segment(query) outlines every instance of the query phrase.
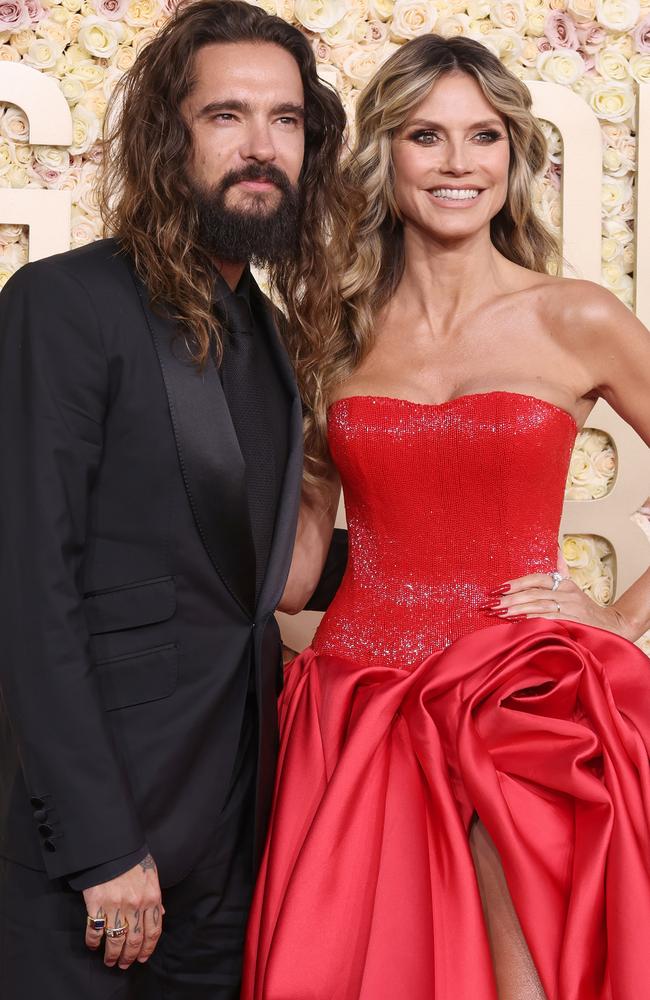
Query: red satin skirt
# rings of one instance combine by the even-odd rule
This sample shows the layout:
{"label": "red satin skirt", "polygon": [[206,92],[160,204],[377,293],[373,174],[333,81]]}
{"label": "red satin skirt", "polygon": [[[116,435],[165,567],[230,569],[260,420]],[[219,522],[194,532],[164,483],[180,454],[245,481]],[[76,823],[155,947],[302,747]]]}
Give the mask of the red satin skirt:
{"label": "red satin skirt", "polygon": [[569,622],[539,620],[482,629],[433,654],[412,671],[354,665],[352,661],[307,650],[288,665],[280,707],[281,746],[271,827],[251,913],[245,958],[242,1000],[496,1000],[495,975],[468,834],[473,815],[478,814],[497,850],[526,943],[548,1000],[648,1000],[650,993],[650,662],[638,648],[610,633]]}

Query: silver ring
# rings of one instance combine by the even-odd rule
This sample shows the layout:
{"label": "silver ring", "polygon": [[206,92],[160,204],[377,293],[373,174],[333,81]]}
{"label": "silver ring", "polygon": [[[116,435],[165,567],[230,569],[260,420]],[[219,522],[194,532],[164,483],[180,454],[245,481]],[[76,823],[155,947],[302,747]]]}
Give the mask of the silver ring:
{"label": "silver ring", "polygon": [[105,930],[106,937],[112,939],[124,937],[128,932],[129,928],[128,921],[125,924],[118,927],[107,927]]}
{"label": "silver ring", "polygon": [[565,578],[559,571],[555,570],[549,574],[553,582],[552,583],[551,591],[554,592],[558,589],[561,583]]}

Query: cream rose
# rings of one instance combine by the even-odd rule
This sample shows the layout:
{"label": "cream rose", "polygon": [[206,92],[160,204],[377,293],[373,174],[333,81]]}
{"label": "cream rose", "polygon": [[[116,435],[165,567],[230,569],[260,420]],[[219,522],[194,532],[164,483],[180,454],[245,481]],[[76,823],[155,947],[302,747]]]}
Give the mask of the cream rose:
{"label": "cream rose", "polygon": [[606,80],[619,81],[623,81],[629,79],[629,71],[628,62],[621,52],[611,46],[608,46],[598,51],[595,56],[595,65],[596,69]]}
{"label": "cream rose", "polygon": [[393,10],[393,18],[390,28],[392,38],[405,41],[418,36],[431,33],[436,23],[437,15],[435,3],[427,0],[397,0]]}
{"label": "cream rose", "polygon": [[470,19],[466,14],[461,13],[458,13],[444,16],[436,23],[436,32],[444,37],[462,36],[468,34]]}
{"label": "cream rose", "polygon": [[294,15],[297,21],[309,30],[320,33],[330,28],[344,17],[347,11],[344,0],[295,0]]}
{"label": "cream rose", "polygon": [[65,148],[43,145],[35,145],[33,149],[35,161],[50,169],[59,171],[63,170],[67,170],[70,164],[70,154]]}
{"label": "cream rose", "polygon": [[568,0],[567,5],[567,9],[573,16],[576,21],[590,21],[595,19],[596,4],[596,0]]}
{"label": "cream rose", "polygon": [[20,61],[20,55],[17,50],[9,45],[2,45],[0,48],[0,61],[16,62]]}
{"label": "cream rose", "polygon": [[6,138],[16,142],[28,142],[29,130],[27,119],[23,111],[17,107],[9,106],[0,120],[0,133]]}
{"label": "cream rose", "polygon": [[66,70],[66,75],[78,79],[83,85],[86,90],[92,90],[101,85],[104,79],[106,71],[103,66],[88,58],[86,53],[86,58],[78,61],[68,70]]}
{"label": "cream rose", "polygon": [[91,55],[97,58],[109,60],[116,54],[119,44],[123,40],[124,32],[122,25],[118,22],[107,21],[95,15],[84,18],[79,30],[78,39],[79,44]]}
{"label": "cream rose", "polygon": [[567,86],[572,86],[583,74],[585,70],[584,60],[579,52],[570,49],[554,50],[540,53],[537,62],[537,69],[542,79],[547,81],[561,84]]}
{"label": "cream rose", "polygon": [[597,577],[591,585],[590,590],[591,594],[596,602],[604,606],[609,604],[613,597],[613,580],[609,572],[603,572],[603,574]]}
{"label": "cream rose", "polygon": [[609,238],[614,239],[619,245],[624,247],[633,242],[634,238],[634,234],[631,228],[624,221],[615,216],[612,218],[604,218],[602,226],[604,235]]}
{"label": "cream rose", "polygon": [[69,149],[70,153],[77,154],[87,152],[99,136],[100,126],[96,115],[91,111],[79,103],[73,110],[72,114],[73,128],[73,141]]}
{"label": "cream rose", "polygon": [[124,15],[124,19],[128,25],[135,27],[148,27],[155,23],[162,13],[158,0],[131,0],[126,9]]}
{"label": "cream rose", "polygon": [[129,45],[119,47],[113,62],[118,69],[123,72],[131,68],[135,62],[136,54],[135,50]]}
{"label": "cream rose", "polygon": [[489,32],[483,41],[487,46],[491,48],[500,59],[506,63],[511,71],[515,71],[515,66],[511,65],[511,61],[516,60],[519,56],[522,50],[523,44],[521,35],[513,30],[506,28],[498,28]]}
{"label": "cream rose", "polygon": [[638,83],[643,84],[650,83],[650,53],[637,53],[630,58],[629,65],[630,72],[632,76]]}
{"label": "cream rose", "polygon": [[561,550],[563,557],[570,568],[584,569],[597,565],[598,558],[594,541],[591,536],[583,535],[568,535],[563,538],[561,545]]}
{"label": "cream rose", "polygon": [[523,4],[523,0],[496,0],[491,4],[490,15],[491,20],[500,27],[507,28],[516,32],[522,31],[526,22],[526,15]]}
{"label": "cream rose", "polygon": [[470,0],[466,5],[466,10],[468,17],[472,20],[479,20],[488,16],[490,12],[490,4],[489,0]]}
{"label": "cream rose", "polygon": [[569,486],[565,491],[565,500],[582,501],[588,501],[592,499],[591,493],[587,487],[583,486]]}
{"label": "cream rose", "polygon": [[23,57],[37,38],[35,32],[30,29],[23,29],[12,34],[10,41],[11,46]]}
{"label": "cream rose", "polygon": [[592,459],[595,471],[609,484],[616,474],[617,468],[616,453],[612,447],[608,446]]}
{"label": "cream rose", "polygon": [[369,10],[372,16],[382,21],[387,21],[392,17],[394,5],[394,0],[370,0],[369,6]]}
{"label": "cream rose", "polygon": [[623,121],[630,117],[634,108],[634,93],[630,85],[623,83],[596,83],[592,90],[589,100],[590,105],[598,117],[613,122]]}
{"label": "cream rose", "polygon": [[619,32],[625,32],[631,30],[636,24],[639,19],[641,10],[639,0],[596,0],[595,16],[597,21],[612,31]]}
{"label": "cream rose", "polygon": [[77,77],[73,75],[66,75],[59,82],[59,86],[64,96],[70,105],[74,105],[84,97],[85,89],[83,82]]}
{"label": "cream rose", "polygon": [[335,47],[341,45],[350,45],[357,41],[356,34],[359,27],[359,21],[354,12],[350,12],[329,28],[322,32],[322,38],[328,46]]}
{"label": "cream rose", "polygon": [[3,262],[0,262],[0,288],[4,287],[4,286],[9,279],[16,270],[17,268]]}
{"label": "cream rose", "polygon": [[[535,37],[540,37],[544,35],[547,15],[545,10],[541,8],[536,8],[528,12],[526,23],[526,34]],[[537,48],[534,53],[537,55]]]}
{"label": "cream rose", "polygon": [[98,239],[101,235],[101,225],[98,220],[95,220],[84,214],[73,209],[71,220],[71,247],[74,248],[85,245]]}
{"label": "cream rose", "polygon": [[61,0],[61,3],[64,8],[72,13],[80,12],[83,0]]}
{"label": "cream rose", "polygon": [[601,258],[604,263],[609,263],[622,257],[622,249],[615,239],[608,237],[603,237],[601,240]]}
{"label": "cream rose", "polygon": [[18,268],[27,262],[28,256],[28,250],[27,246],[20,242],[14,242],[2,248],[2,258],[3,264],[16,268]]}

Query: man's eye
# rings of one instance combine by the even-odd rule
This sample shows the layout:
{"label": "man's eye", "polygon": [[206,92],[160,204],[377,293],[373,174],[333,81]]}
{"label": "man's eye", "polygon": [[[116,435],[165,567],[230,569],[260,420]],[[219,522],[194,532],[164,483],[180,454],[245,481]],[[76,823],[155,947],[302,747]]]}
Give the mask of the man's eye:
{"label": "man's eye", "polygon": [[298,124],[298,119],[293,116],[283,116],[278,119],[281,124],[285,124],[287,125],[294,126]]}
{"label": "man's eye", "polygon": [[223,113],[218,113],[213,116],[213,120],[222,121],[230,121],[235,120],[235,116],[231,113],[221,112]]}

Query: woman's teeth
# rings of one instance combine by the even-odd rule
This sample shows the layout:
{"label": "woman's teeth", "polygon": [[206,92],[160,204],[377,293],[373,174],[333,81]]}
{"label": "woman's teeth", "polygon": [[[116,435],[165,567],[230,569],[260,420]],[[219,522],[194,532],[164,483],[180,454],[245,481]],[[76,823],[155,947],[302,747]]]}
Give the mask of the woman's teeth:
{"label": "woman's teeth", "polygon": [[432,194],[436,197],[455,200],[470,200],[476,198],[480,192],[478,189],[449,189],[441,188],[432,190]]}

